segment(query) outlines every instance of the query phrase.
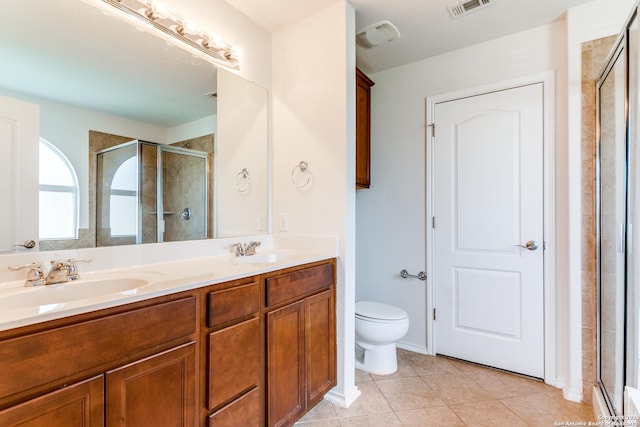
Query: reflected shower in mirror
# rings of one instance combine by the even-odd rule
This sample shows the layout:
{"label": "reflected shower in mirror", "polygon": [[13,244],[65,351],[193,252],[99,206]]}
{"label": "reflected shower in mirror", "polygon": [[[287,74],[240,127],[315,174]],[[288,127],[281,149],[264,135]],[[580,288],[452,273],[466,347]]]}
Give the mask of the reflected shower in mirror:
{"label": "reflected shower in mirror", "polygon": [[132,141],[97,153],[97,187],[96,192],[97,246],[108,246],[126,244],[202,239],[208,237],[209,221],[209,182],[208,153],[190,149],[139,141]]}

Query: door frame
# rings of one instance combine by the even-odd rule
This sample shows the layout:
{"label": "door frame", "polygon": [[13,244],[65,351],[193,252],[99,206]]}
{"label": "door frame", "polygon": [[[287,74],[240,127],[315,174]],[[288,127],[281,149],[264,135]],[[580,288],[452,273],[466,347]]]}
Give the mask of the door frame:
{"label": "door frame", "polygon": [[[434,272],[434,230],[432,226],[432,219],[434,215],[434,175],[434,138],[431,131],[436,105],[439,103],[496,92],[533,84],[542,83],[543,89],[543,206],[544,241],[545,247],[543,256],[544,328],[544,379],[546,383],[558,387],[562,387],[557,378],[556,337],[556,306],[555,257],[556,248],[555,229],[555,142],[555,75],[552,70],[509,80],[438,95],[426,97],[425,134],[427,172],[426,177],[426,219],[427,224],[426,249],[426,258],[427,272]],[[435,356],[437,348],[437,338],[435,334],[435,323],[433,319],[435,292],[432,275],[428,274],[426,307],[429,314],[427,318],[427,353]]]}

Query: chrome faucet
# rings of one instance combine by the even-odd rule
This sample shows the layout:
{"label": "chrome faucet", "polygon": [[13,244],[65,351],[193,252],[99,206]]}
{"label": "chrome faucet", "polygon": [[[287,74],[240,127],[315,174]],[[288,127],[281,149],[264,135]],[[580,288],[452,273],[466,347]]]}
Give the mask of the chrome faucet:
{"label": "chrome faucet", "polygon": [[235,256],[239,257],[240,256],[248,256],[255,255],[257,247],[261,245],[261,242],[257,241],[251,241],[244,244],[239,242],[233,245],[232,244],[232,248],[235,252]]}
{"label": "chrome faucet", "polygon": [[48,274],[45,279],[47,285],[67,282],[81,279],[80,278],[77,265],[78,262],[91,262],[91,259],[75,259],[71,258],[66,261],[51,261],[51,267]]}

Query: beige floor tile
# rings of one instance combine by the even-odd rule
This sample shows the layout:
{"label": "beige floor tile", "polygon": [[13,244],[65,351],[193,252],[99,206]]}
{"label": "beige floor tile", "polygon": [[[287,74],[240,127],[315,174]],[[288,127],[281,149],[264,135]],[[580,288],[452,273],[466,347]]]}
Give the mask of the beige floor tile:
{"label": "beige floor tile", "polygon": [[333,406],[330,402],[326,400],[322,400],[311,409],[299,422],[308,422],[313,421],[328,420],[337,418],[336,413]]}
{"label": "beige floor tile", "polygon": [[412,368],[408,359],[406,358],[398,358],[398,369],[395,373],[388,375],[381,375],[371,374],[371,376],[374,380],[396,378],[413,377],[417,376],[416,372]]}
{"label": "beige floor tile", "polygon": [[378,414],[393,411],[382,394],[374,381],[360,383],[358,386],[362,394],[349,408],[343,408],[336,405],[333,405],[336,415],[339,418],[353,417],[363,415]]}
{"label": "beige floor tile", "polygon": [[551,391],[556,389],[539,380],[529,378],[494,370],[490,370],[485,372],[468,373],[467,377],[489,392],[493,398],[502,398],[520,396],[535,393],[542,393]]}
{"label": "beige floor tile", "polygon": [[445,404],[429,386],[419,377],[408,377],[404,378],[377,380],[376,383],[386,400],[394,411],[424,408],[436,406],[444,406]]}
{"label": "beige floor tile", "polygon": [[408,426],[419,427],[423,426],[428,427],[462,427],[466,425],[463,422],[449,407],[443,406],[439,407],[427,408],[396,412],[396,414],[403,426]]}
{"label": "beige floor tile", "polygon": [[457,368],[446,359],[434,356],[416,354],[408,358],[408,363],[409,365],[417,375],[453,374],[457,375],[461,372]]}
{"label": "beige floor tile", "polygon": [[556,422],[564,422],[571,421],[575,422],[584,421],[595,421],[595,416],[590,405],[568,401],[563,399],[560,393],[536,393],[528,395],[504,399],[499,401],[521,418],[533,425],[552,425]]}
{"label": "beige floor tile", "polygon": [[355,371],[355,383],[358,384],[364,382],[373,381],[373,380],[370,374],[364,371],[357,369]]}
{"label": "beige floor tile", "polygon": [[330,420],[304,421],[300,420],[300,421],[294,424],[295,425],[301,427],[340,427],[340,422],[336,419],[332,419],[334,420]]}
{"label": "beige floor tile", "polygon": [[505,406],[498,401],[490,400],[491,401],[476,402],[450,406],[450,409],[469,426],[480,427],[524,427],[529,425]]}
{"label": "beige floor tile", "polygon": [[339,422],[340,427],[354,426],[359,427],[379,427],[383,426],[385,427],[402,426],[402,424],[394,413],[390,412],[391,413],[386,413],[374,415],[367,415],[340,419]]}
{"label": "beige floor tile", "polygon": [[435,393],[437,397],[448,405],[475,402],[493,399],[492,395],[472,380],[462,375],[440,374],[442,375],[432,375],[420,376],[423,380]]}

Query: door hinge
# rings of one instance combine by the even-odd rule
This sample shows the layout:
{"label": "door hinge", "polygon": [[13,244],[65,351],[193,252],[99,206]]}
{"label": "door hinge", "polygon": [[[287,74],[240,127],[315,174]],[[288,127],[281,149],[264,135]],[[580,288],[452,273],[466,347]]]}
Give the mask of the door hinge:
{"label": "door hinge", "polygon": [[433,319],[435,322],[436,318],[436,308],[433,308]]}
{"label": "door hinge", "polygon": [[436,220],[434,215],[432,218],[432,228],[435,229],[436,227]]}
{"label": "door hinge", "polygon": [[436,127],[435,123],[431,123],[433,124],[430,124],[427,126],[431,128],[431,135],[434,139],[435,137],[435,127]]}

